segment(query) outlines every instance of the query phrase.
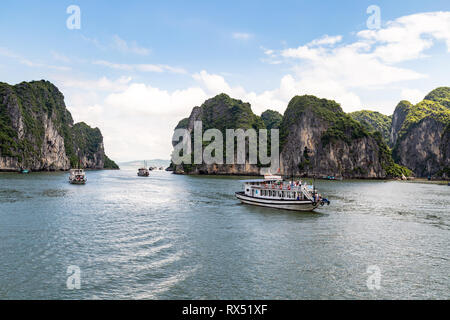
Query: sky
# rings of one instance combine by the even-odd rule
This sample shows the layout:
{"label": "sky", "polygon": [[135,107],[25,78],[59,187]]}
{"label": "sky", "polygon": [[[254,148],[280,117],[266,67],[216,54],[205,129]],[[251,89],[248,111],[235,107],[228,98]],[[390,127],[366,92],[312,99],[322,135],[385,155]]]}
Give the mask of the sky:
{"label": "sky", "polygon": [[179,120],[188,117],[193,107],[222,92],[251,104],[254,112],[260,114],[267,109],[284,112],[290,99],[296,95],[311,94],[339,102],[345,112],[367,109],[391,115],[399,101],[405,99],[417,104],[431,90],[440,86],[449,86],[450,54],[450,4],[449,0],[425,1],[256,1],[252,0],[230,1],[114,1],[108,0],[36,1],[2,1],[0,16],[0,81],[12,84],[45,78],[55,84],[65,96],[65,103],[76,122],[83,121],[94,127],[99,127],[103,134],[106,153],[115,161],[129,161],[139,159],[170,158],[172,132]]}

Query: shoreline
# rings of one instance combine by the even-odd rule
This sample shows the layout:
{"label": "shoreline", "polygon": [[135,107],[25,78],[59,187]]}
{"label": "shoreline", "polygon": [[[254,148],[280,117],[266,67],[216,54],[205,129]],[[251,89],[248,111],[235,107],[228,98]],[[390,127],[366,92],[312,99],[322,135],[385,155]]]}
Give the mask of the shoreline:
{"label": "shoreline", "polygon": [[[326,179],[319,177],[306,176],[304,177],[294,176],[294,179],[314,179],[322,181],[336,181],[334,182],[355,180],[364,181],[396,181],[403,182],[416,183],[439,184],[446,185],[450,183],[450,179],[445,179],[429,180],[426,178],[410,178],[406,180],[402,180],[401,178],[373,178],[355,177],[339,179]],[[243,173],[229,174],[224,173],[208,174],[201,174],[195,173],[191,174],[187,173],[178,173],[173,171],[169,171],[173,174],[177,175],[181,175],[195,177],[215,177],[213,176],[222,177],[257,177],[264,178],[264,175],[254,174],[247,174]]]}
{"label": "shoreline", "polygon": [[[36,171],[31,170],[27,173],[25,173],[23,174],[38,173],[55,173],[59,172],[63,173],[68,172],[73,169],[77,169],[75,168],[70,168],[72,169],[64,170],[34,170]],[[89,171],[110,171],[121,170],[120,168],[116,169],[112,168],[86,168],[82,170]],[[3,173],[15,173],[22,174],[22,172],[20,170],[16,170],[10,169],[12,170],[4,169],[0,169],[0,174]]]}

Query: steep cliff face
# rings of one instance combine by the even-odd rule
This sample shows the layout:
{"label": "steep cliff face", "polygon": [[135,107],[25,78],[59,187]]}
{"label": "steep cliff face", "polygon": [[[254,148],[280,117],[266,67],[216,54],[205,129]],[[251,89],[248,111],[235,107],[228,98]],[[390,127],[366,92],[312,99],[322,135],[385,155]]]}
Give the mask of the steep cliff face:
{"label": "steep cliff face", "polygon": [[[82,166],[86,168],[100,169],[105,168],[105,156],[103,146],[103,139],[98,128],[93,129],[83,123],[74,125],[71,114],[66,108],[63,95],[54,85],[46,81],[34,81],[29,83],[25,82],[12,86],[4,83],[0,83],[0,170],[7,171],[16,171],[22,169],[29,169],[36,171],[67,170],[81,162]],[[113,163],[107,164],[113,166]]]}
{"label": "steep cliff face", "polygon": [[398,135],[409,111],[413,106],[409,101],[403,100],[396,107],[394,113],[392,117],[392,122],[390,130],[390,134],[389,141],[391,146],[395,145],[397,141]]}
{"label": "steep cliff face", "polygon": [[82,167],[100,169],[105,167],[105,159],[106,159],[103,142],[103,136],[98,128],[92,128],[83,122],[77,123],[72,127],[72,147],[75,155]]}
{"label": "steep cliff face", "polygon": [[417,176],[424,177],[429,176],[446,177],[445,173],[448,168],[448,151],[449,147],[448,130],[448,126],[450,123],[450,88],[439,88],[429,93],[423,101],[414,106],[410,105],[406,108],[396,108],[393,117],[399,119],[397,126],[392,128],[393,140],[394,145],[393,152],[393,157],[397,162],[410,168]]}
{"label": "steep cliff face", "polygon": [[286,174],[325,176],[331,175],[339,177],[356,178],[383,178],[391,175],[400,168],[396,168],[380,133],[373,134],[368,132],[363,125],[344,113],[339,105],[333,101],[317,98],[313,96],[296,96],[291,100],[283,117],[283,121],[281,125],[282,149],[281,155],[282,171]]}
{"label": "steep cliff face", "polygon": [[442,141],[440,149],[442,157],[442,161],[440,165],[441,168],[439,172],[438,171],[438,176],[442,176],[443,178],[450,179],[450,123],[449,123],[444,131],[444,132],[441,139]]}
{"label": "steep cliff face", "polygon": [[[248,128],[260,129],[265,128],[264,123],[261,119],[252,112],[250,104],[231,98],[225,94],[220,94],[206,101],[199,107],[194,107],[189,118],[182,119],[179,123],[176,128],[186,128],[193,137],[194,121],[202,121],[202,128],[203,132],[209,129],[219,129],[225,138],[225,129],[250,129]],[[175,173],[204,174],[235,175],[259,175],[259,166],[247,163],[243,164],[191,164],[171,165]]]}

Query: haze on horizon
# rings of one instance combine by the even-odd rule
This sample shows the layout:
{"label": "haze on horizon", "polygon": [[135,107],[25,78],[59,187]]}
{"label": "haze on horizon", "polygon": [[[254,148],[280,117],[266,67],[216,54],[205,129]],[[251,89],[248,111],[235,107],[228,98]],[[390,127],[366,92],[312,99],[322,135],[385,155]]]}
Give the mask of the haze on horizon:
{"label": "haze on horizon", "polygon": [[[194,106],[199,106],[207,99],[223,92],[250,103],[256,115],[269,108],[283,113],[290,99],[296,95],[311,94],[339,102],[346,112],[368,109],[391,115],[397,103],[404,99],[416,104],[431,90],[440,86],[449,86],[448,75],[450,68],[450,3],[446,1],[395,1],[362,1],[340,4],[330,0],[312,3],[305,1],[286,1],[282,3],[271,1],[222,2],[200,1],[188,4],[178,0],[167,3],[132,1],[112,5],[107,1],[75,1],[80,10],[80,29],[68,29],[67,20],[71,15],[66,10],[73,2],[41,3],[20,0],[2,5],[0,24],[3,30],[0,42],[0,81],[14,84],[23,81],[45,79],[54,83],[65,96],[67,106],[76,121],[83,121],[102,130],[108,155],[119,162],[141,159],[170,158],[172,132],[179,120],[188,116]],[[367,20],[372,16],[366,9],[374,3],[380,8],[381,20],[379,28],[368,28]]]}

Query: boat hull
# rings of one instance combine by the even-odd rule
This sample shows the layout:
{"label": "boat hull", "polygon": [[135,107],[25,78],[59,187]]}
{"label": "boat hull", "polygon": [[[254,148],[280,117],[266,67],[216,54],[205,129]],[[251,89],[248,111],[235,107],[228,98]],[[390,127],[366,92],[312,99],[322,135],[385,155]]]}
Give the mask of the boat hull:
{"label": "boat hull", "polygon": [[69,180],[70,185],[71,184],[82,185],[86,184],[86,180]]}
{"label": "boat hull", "polygon": [[270,199],[258,198],[245,195],[244,192],[236,192],[235,194],[238,199],[243,203],[247,204],[280,209],[298,211],[312,211],[318,207],[319,203],[314,204],[310,201],[306,200],[286,200]]}
{"label": "boat hull", "polygon": [[136,174],[140,177],[149,177],[149,176],[148,172],[147,174],[138,174],[140,173]]}

